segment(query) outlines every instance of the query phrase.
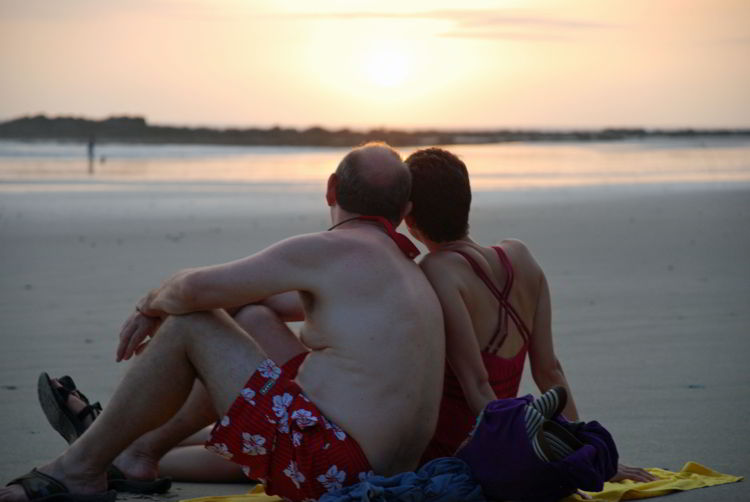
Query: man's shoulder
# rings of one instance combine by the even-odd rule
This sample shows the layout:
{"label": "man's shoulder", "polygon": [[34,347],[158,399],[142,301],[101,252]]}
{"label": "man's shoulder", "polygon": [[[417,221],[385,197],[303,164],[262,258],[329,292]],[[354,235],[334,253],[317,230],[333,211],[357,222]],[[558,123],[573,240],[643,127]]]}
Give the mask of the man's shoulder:
{"label": "man's shoulder", "polygon": [[295,235],[284,239],[271,246],[284,247],[294,247],[317,246],[325,246],[334,241],[332,237],[332,232],[322,231],[314,232]]}
{"label": "man's shoulder", "polygon": [[275,250],[282,254],[293,255],[308,262],[329,262],[339,257],[356,254],[369,253],[377,257],[377,253],[373,249],[372,242],[359,238],[352,233],[344,232],[337,232],[321,231],[307,234],[302,234],[285,239],[270,247],[269,250]]}
{"label": "man's shoulder", "polygon": [[336,246],[336,239],[332,237],[330,232],[321,231],[312,233],[301,234],[284,239],[266,248],[265,252],[276,254],[303,258],[307,261],[313,261],[323,258],[333,252]]}

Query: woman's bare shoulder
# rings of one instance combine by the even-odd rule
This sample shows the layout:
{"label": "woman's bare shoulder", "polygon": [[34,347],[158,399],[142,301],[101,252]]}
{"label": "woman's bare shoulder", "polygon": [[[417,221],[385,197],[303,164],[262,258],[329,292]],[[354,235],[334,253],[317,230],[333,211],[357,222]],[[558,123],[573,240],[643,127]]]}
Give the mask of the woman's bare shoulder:
{"label": "woman's bare shoulder", "polygon": [[433,251],[429,253],[420,261],[419,265],[425,272],[430,271],[435,272],[446,267],[453,267],[462,262],[463,258],[457,253],[451,252],[447,250],[439,250],[437,251]]}
{"label": "woman's bare shoulder", "polygon": [[506,239],[501,241],[498,245],[505,252],[509,259],[516,275],[538,278],[540,274],[543,275],[543,271],[541,267],[534,257],[529,247],[523,241],[516,239]]}

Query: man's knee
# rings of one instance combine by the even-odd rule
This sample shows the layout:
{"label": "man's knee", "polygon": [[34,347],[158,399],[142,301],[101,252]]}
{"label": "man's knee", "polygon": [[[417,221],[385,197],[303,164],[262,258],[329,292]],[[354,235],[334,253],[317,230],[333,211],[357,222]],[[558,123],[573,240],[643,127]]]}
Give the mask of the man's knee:
{"label": "man's knee", "polygon": [[240,309],[234,316],[235,321],[244,329],[249,332],[255,329],[261,328],[268,325],[270,323],[278,323],[279,319],[276,313],[271,309],[263,305],[253,304]]}
{"label": "man's knee", "polygon": [[224,323],[231,318],[227,315],[222,316],[220,311],[204,311],[202,312],[196,312],[180,315],[171,315],[166,318],[159,329],[159,333],[174,333],[184,337],[192,333],[197,333],[206,332],[207,329],[214,328]]}

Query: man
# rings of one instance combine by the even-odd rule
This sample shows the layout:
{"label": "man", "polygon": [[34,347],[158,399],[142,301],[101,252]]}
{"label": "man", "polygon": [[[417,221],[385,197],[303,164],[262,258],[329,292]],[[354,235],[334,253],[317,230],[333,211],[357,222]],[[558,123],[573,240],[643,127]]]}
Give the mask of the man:
{"label": "man", "polygon": [[[221,420],[212,433],[211,449],[244,466],[246,475],[264,481],[268,492],[297,500],[314,498],[373,473],[387,475],[414,469],[435,428],[440,399],[444,356],[443,319],[438,299],[417,265],[404,255],[412,251],[393,229],[409,210],[410,176],[397,153],[385,145],[371,144],[351,151],[327,181],[326,200],[331,209],[332,231],[303,235],[284,240],[256,254],[231,263],[180,271],[144,297],[122,329],[117,355],[120,361],[143,351],[124,378],[105,410],[59,458],[31,473],[27,485],[43,486],[38,493],[55,491],[53,477],[74,494],[100,494],[107,501],[105,468],[132,442],[183,414],[187,401],[196,380],[200,381]],[[227,313],[281,293],[297,291],[303,303],[305,322],[298,340],[279,320],[272,325],[274,336],[260,330],[248,334]],[[17,483],[0,492],[0,501],[27,501],[30,493]]]}

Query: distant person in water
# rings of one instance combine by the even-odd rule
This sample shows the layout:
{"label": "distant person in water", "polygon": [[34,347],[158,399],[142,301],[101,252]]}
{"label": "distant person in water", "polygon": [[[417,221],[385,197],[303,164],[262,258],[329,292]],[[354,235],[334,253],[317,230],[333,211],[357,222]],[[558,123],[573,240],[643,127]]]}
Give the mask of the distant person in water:
{"label": "distant person in water", "polygon": [[[332,230],[289,238],[246,258],[224,264],[180,271],[140,300],[122,328],[117,353],[118,362],[139,354],[104,411],[91,423],[92,411],[70,379],[40,380],[53,425],[71,444],[60,457],[17,479],[0,492],[0,502],[19,502],[60,493],[90,495],[76,500],[110,502],[118,485],[109,466],[114,464],[125,479],[153,482],[158,473],[158,457],[148,453],[149,434],[173,446],[195,431],[217,420],[208,444],[212,451],[242,466],[246,475],[264,483],[268,492],[294,500],[312,499],[375,474],[387,476],[415,469],[436,425],[443,376],[444,342],[442,313],[435,293],[412,258],[419,252],[406,237],[393,231],[409,208],[410,173],[396,152],[383,144],[360,146],[346,155],[328,181],[325,197],[331,213]],[[295,295],[285,318],[305,320],[299,337],[295,335],[272,309],[252,304],[281,293]]]}
{"label": "distant person in water", "polygon": [[[555,387],[562,387],[567,398],[561,415],[576,422],[580,418],[570,387],[554,349],[552,333],[550,292],[544,272],[525,245],[517,240],[504,240],[495,246],[481,246],[469,235],[469,215],[472,197],[468,172],[464,163],[452,153],[438,148],[427,148],[414,153],[405,160],[412,174],[412,211],[404,218],[410,233],[431,251],[419,264],[438,295],[445,317],[447,367],[437,431],[422,458],[422,463],[439,457],[452,455],[469,434],[478,416],[492,400],[517,396],[527,354],[530,363],[532,376],[542,394]],[[619,475],[636,479],[652,479],[649,474],[640,469],[621,466]]]}
{"label": "distant person in water", "polygon": [[90,175],[94,173],[95,149],[95,139],[92,135],[88,140],[87,145],[88,168],[88,172]]}

